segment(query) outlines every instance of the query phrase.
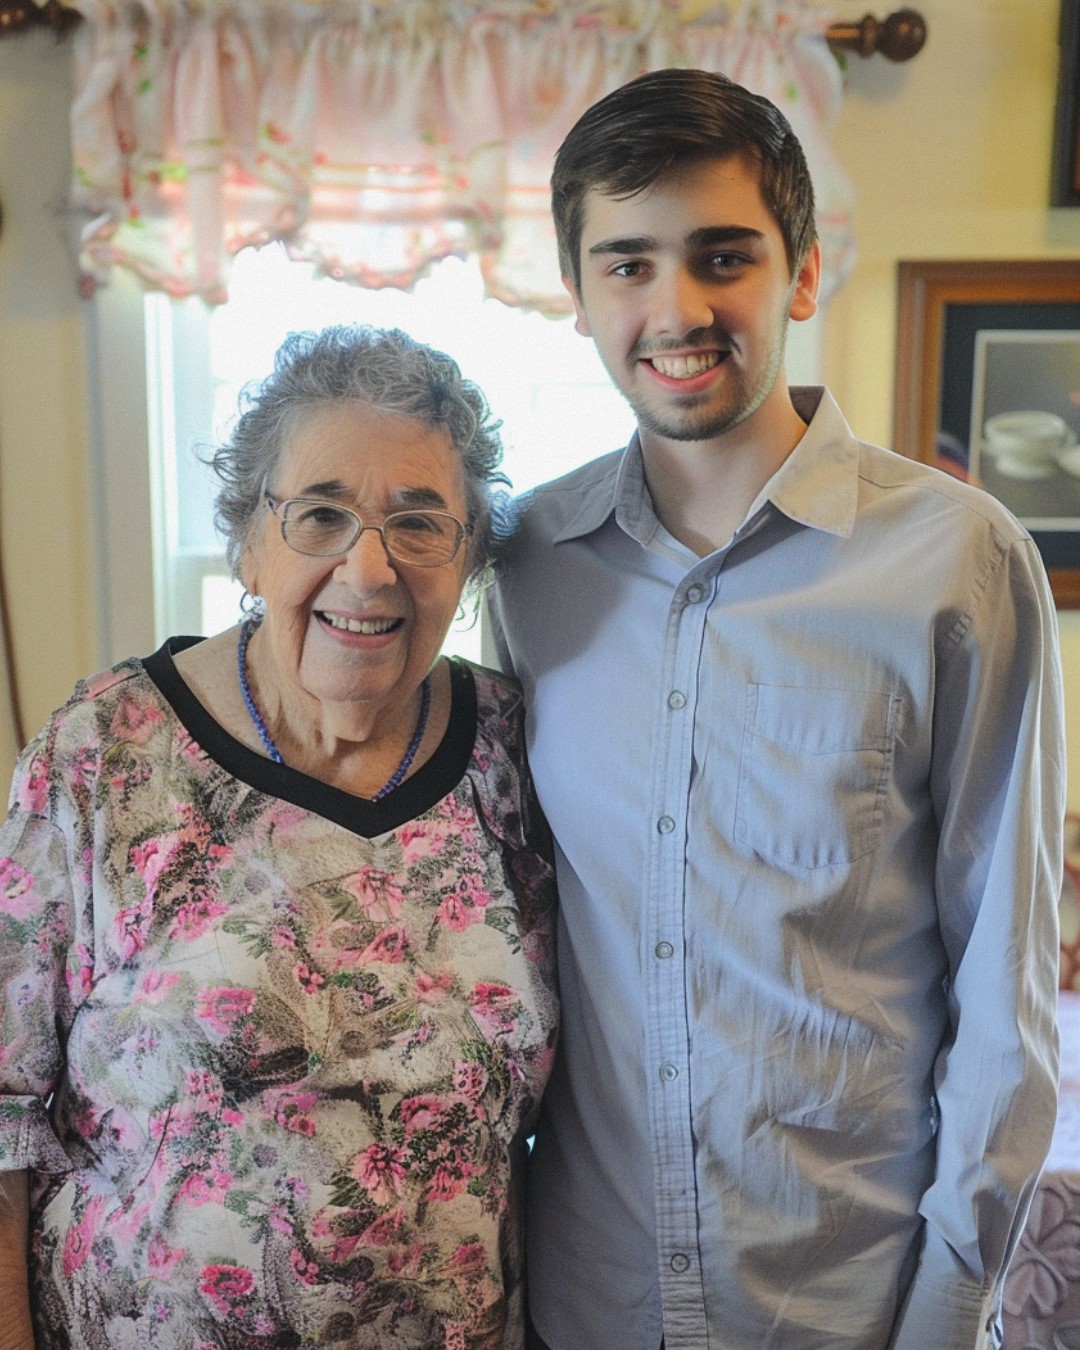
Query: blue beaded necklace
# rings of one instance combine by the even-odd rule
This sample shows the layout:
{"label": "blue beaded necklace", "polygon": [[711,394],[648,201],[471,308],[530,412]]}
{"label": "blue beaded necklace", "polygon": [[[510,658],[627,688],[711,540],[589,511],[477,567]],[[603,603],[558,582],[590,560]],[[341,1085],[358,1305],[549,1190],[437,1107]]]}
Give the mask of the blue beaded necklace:
{"label": "blue beaded necklace", "polygon": [[[247,711],[269,757],[277,764],[285,763],[253,698],[247,676],[246,652],[250,639],[260,622],[258,618],[248,618],[243,622],[237,648],[237,663],[240,688]],[[425,677],[421,687],[421,707],[415,731],[397,768],[387,783],[368,800],[379,802],[399,786],[411,767],[426,731],[431,699],[430,677]]]}

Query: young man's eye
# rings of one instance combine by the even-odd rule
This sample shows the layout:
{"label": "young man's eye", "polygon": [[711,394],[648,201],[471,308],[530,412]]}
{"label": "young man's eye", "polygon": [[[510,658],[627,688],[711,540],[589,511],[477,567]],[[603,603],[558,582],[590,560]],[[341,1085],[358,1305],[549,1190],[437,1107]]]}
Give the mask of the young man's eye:
{"label": "young man's eye", "polygon": [[630,278],[640,275],[643,269],[644,264],[637,260],[629,260],[616,264],[611,270],[613,275]]}

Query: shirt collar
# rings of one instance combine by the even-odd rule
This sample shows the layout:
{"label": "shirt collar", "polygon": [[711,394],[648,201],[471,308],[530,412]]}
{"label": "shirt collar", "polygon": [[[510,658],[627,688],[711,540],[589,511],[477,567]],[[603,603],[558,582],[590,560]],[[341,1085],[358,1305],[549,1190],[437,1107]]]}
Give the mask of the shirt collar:
{"label": "shirt collar", "polygon": [[849,537],[854,527],[858,497],[859,445],[831,394],[821,386],[791,387],[790,394],[797,412],[809,424],[802,438],[764,487],[747,514],[747,519],[752,519],[768,500],[791,520],[843,537]]}
{"label": "shirt collar", "polygon": [[[795,521],[840,536],[849,536],[854,526],[858,492],[859,445],[831,394],[822,386],[792,387],[790,393],[797,412],[808,423],[806,432],[787,459],[765,485],[747,514],[747,522],[756,517],[767,502]],[[614,478],[608,471],[583,486],[579,508],[553,540],[557,543],[583,536],[599,528],[613,513],[624,532],[646,545],[659,527],[646,486],[639,440],[636,432],[622,455]]]}

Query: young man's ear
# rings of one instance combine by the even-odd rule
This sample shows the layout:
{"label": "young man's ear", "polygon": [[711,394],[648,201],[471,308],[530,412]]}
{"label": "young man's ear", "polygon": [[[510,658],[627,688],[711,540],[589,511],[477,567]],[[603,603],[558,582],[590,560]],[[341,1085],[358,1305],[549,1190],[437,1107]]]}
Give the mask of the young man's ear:
{"label": "young man's ear", "polygon": [[815,241],[801,264],[795,280],[789,312],[789,316],[792,320],[801,321],[808,319],[816,312],[821,270],[821,251],[819,242]]}
{"label": "young man's ear", "polygon": [[578,333],[584,336],[592,336],[578,289],[570,276],[562,275],[562,283],[569,294],[574,305],[575,317],[575,328]]}

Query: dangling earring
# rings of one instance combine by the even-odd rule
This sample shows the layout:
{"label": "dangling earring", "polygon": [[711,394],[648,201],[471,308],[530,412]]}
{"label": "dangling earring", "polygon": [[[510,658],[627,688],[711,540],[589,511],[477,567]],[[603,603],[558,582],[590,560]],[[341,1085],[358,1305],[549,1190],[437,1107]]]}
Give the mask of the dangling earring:
{"label": "dangling earring", "polygon": [[479,619],[480,609],[480,593],[475,593],[467,597],[464,592],[460,599],[454,622],[463,627],[463,631],[470,631],[475,628]]}
{"label": "dangling earring", "polygon": [[261,596],[251,594],[245,589],[241,595],[239,607],[242,619],[250,619],[260,622],[264,615],[264,602]]}

